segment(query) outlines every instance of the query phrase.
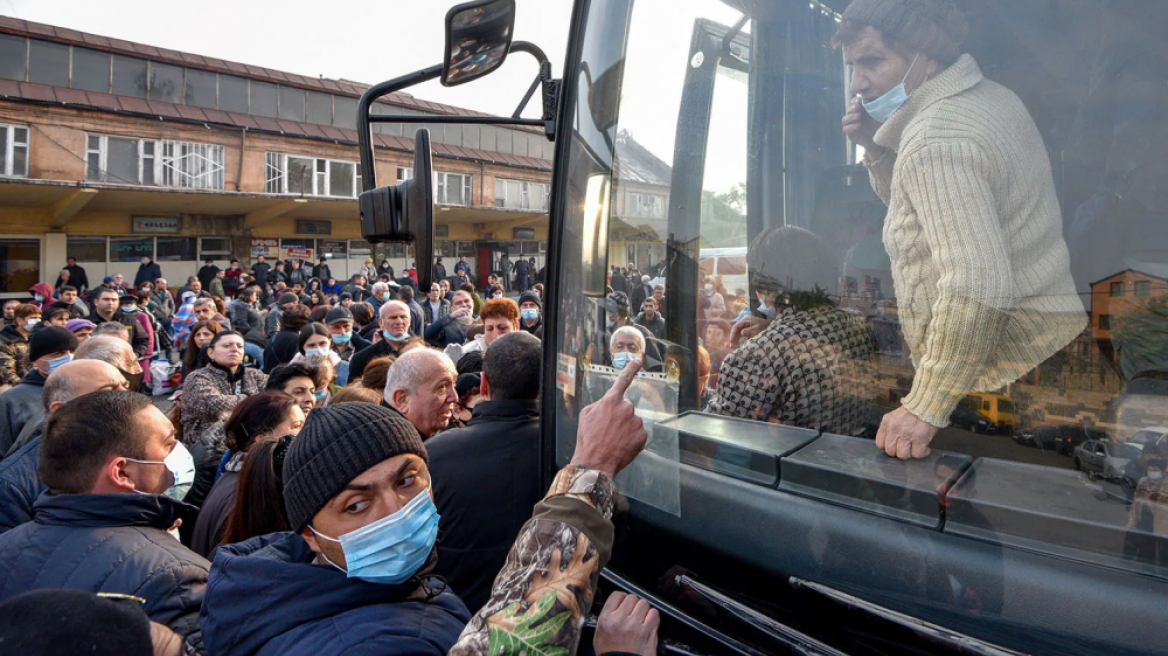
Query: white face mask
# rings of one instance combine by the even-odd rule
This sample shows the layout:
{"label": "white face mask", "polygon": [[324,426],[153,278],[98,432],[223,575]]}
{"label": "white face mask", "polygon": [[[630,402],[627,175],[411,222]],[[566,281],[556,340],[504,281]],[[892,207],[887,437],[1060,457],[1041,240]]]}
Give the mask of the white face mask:
{"label": "white face mask", "polygon": [[714,290],[714,286],[711,284],[707,284],[704,286],[704,290],[708,292],[712,292]]}

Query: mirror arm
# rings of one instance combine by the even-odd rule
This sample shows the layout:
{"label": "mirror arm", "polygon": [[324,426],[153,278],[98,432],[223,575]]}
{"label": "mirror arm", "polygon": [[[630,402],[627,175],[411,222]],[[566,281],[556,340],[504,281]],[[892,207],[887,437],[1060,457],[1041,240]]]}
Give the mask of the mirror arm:
{"label": "mirror arm", "polygon": [[514,41],[509,52],[524,52],[532,55],[540,63],[540,71],[512,116],[512,118],[518,119],[526,108],[538,86],[542,85],[543,89],[541,120],[545,129],[545,133],[549,141],[554,140],[557,132],[555,121],[558,105],[560,81],[553,79],[551,65],[544,52],[536,45],[530,42],[522,41]]}
{"label": "mirror arm", "polygon": [[375,101],[387,95],[424,82],[438,78],[442,72],[442,65],[436,65],[378,84],[366,90],[359,101],[358,112],[358,133],[360,152],[360,161],[363,191],[370,191],[376,188],[376,168],[371,131],[370,111]]}
{"label": "mirror arm", "polygon": [[545,67],[550,67],[550,64],[541,64],[541,68],[540,72],[533,81],[520,103],[512,115],[512,118],[519,119],[522,113],[526,108],[538,87],[545,82]]}

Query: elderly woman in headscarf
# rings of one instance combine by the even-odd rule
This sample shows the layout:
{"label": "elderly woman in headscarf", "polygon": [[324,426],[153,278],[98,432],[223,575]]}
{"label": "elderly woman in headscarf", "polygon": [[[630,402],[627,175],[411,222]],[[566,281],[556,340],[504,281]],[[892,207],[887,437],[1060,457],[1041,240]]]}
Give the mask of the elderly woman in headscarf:
{"label": "elderly woman in headscarf", "polygon": [[838,282],[838,265],[819,237],[801,228],[785,226],[766,230],[749,246],[748,265],[758,304],[753,316],[737,322],[733,336],[749,340],[725,357],[707,411],[715,414],[798,426],[846,435],[859,436],[871,433],[868,386],[870,365],[875,349],[874,335],[862,313],[837,308],[833,294]]}

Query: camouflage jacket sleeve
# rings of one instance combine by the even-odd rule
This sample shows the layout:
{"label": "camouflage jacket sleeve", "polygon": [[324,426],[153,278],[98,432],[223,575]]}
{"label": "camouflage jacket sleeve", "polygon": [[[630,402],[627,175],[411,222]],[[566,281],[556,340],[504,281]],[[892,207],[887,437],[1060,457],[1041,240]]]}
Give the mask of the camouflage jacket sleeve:
{"label": "camouflage jacket sleeve", "polygon": [[611,519],[615,490],[613,482],[599,471],[570,465],[559,472],[544,500],[536,505],[532,519],[524,525],[494,583],[489,601],[472,619],[449,654],[453,656],[501,656],[512,655],[569,656],[575,652],[585,619],[593,600],[600,573],[611,555],[614,531]]}

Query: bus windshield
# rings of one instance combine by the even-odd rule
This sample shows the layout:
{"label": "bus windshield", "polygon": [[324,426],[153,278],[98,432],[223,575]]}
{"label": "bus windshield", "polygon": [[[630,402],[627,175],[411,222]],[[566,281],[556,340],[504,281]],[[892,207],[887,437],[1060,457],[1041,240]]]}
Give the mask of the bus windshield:
{"label": "bus windshield", "polygon": [[[568,462],[577,410],[603,392],[631,357],[643,358],[641,386],[629,395],[650,428],[650,447],[618,484],[629,497],[658,513],[686,517],[685,472],[702,470],[728,491],[755,484],[760,495],[783,492],[975,539],[1168,580],[1161,539],[1168,538],[1168,490],[1145,476],[1163,455],[1122,446],[1143,429],[1168,427],[1168,160],[1157,152],[1168,140],[1168,11],[1159,3],[1074,3],[958,2],[965,16],[939,30],[935,44],[845,18],[846,1],[607,0],[590,4],[580,40],[579,74],[565,81],[576,98],[560,159],[558,316],[550,331],[556,353],[557,464]],[[1122,492],[1101,493],[1097,475],[1075,469],[1075,448],[1093,434],[1104,434],[1131,466],[1108,477]],[[922,514],[901,496],[845,487],[831,472],[867,481],[887,474],[894,465],[899,486],[928,488],[935,505]],[[978,600],[982,612],[999,613],[1011,602],[1001,589]],[[905,596],[938,594],[923,583]],[[944,579],[949,573],[928,570],[919,580]],[[1050,522],[1004,521],[1012,517],[1042,516]]]}

